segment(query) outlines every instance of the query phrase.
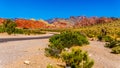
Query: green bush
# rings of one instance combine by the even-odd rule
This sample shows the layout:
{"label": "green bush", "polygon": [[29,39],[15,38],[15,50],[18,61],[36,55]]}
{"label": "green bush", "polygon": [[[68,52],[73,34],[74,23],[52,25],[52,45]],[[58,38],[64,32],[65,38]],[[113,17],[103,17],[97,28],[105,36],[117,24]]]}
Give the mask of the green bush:
{"label": "green bush", "polygon": [[107,43],[106,43],[105,47],[112,48],[112,53],[119,54],[120,54],[120,41],[116,40],[112,40],[114,41],[111,41]]}
{"label": "green bush", "polygon": [[87,34],[88,37],[91,38],[95,37],[95,35],[93,34]]}
{"label": "green bush", "polygon": [[62,32],[61,34],[53,36],[54,37],[51,37],[49,41],[51,45],[53,45],[58,49],[70,48],[70,47],[74,45],[78,45],[82,46],[84,44],[88,44],[89,43],[86,37],[79,32],[65,31],[66,32]]}
{"label": "green bush", "polygon": [[50,64],[48,64],[46,68],[55,68]]}
{"label": "green bush", "polygon": [[102,35],[98,35],[97,37],[99,41],[102,41],[103,40],[103,36]]}
{"label": "green bush", "polygon": [[89,44],[89,43],[86,37],[79,32],[78,32],[67,31],[63,32],[60,34],[52,36],[49,40],[50,44],[48,47],[49,48],[44,49],[46,50],[46,54],[53,56],[58,56],[64,48],[69,48],[73,46],[77,46],[75,45],[79,46],[77,45],[81,46],[84,45]]}
{"label": "green bush", "polygon": [[15,32],[15,29],[17,25],[16,24],[13,20],[9,19],[7,19],[3,24],[3,28],[4,32],[8,32],[6,33],[11,34]]}
{"label": "green bush", "polygon": [[120,54],[120,46],[115,46],[117,47],[112,48],[112,53],[119,54]]}
{"label": "green bush", "polygon": [[15,32],[15,34],[24,34],[24,33],[23,29],[17,29],[16,27]]}
{"label": "green bush", "polygon": [[118,31],[117,36],[120,37],[120,32],[119,33]]}
{"label": "green bush", "polygon": [[87,52],[85,52],[79,49],[73,49],[70,51],[64,51],[61,53],[61,57],[64,62],[65,62],[67,67],[76,68],[92,68],[93,64],[94,66],[94,61],[89,58]]}
{"label": "green bush", "polygon": [[62,32],[68,30],[70,29],[61,29],[57,28],[59,29],[55,28],[54,29],[48,28],[41,28],[40,31],[44,31],[53,32]]}
{"label": "green bush", "polygon": [[113,40],[110,36],[105,36],[104,39],[105,42],[109,42]]}
{"label": "green bush", "polygon": [[0,27],[0,33],[3,33],[4,31],[3,27],[1,25]]}
{"label": "green bush", "polygon": [[41,32],[40,30],[34,29],[36,30],[24,29],[20,29],[16,28],[14,32],[16,34],[24,34],[28,35],[33,34],[45,34],[45,32]]}
{"label": "green bush", "polygon": [[61,51],[60,49],[57,49],[53,47],[49,46],[48,48],[45,48],[45,52],[46,56],[49,56],[59,58],[59,53],[60,55]]}
{"label": "green bush", "polygon": [[45,34],[45,32],[41,32],[40,30],[31,30],[31,34]]}
{"label": "green bush", "polygon": [[109,42],[113,40],[114,39],[109,36],[105,35],[98,35],[97,37],[99,41],[102,41]]}
{"label": "green bush", "polygon": [[105,47],[111,48],[115,47],[120,46],[120,41],[114,40],[112,41],[111,41],[107,43],[106,43]]}

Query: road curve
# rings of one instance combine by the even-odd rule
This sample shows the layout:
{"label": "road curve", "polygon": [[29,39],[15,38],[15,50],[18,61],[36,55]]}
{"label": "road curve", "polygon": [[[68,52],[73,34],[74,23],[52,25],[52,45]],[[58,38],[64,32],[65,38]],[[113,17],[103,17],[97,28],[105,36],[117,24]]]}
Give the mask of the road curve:
{"label": "road curve", "polygon": [[13,37],[15,38],[11,37],[12,38],[8,37],[10,38],[0,38],[0,43],[13,41],[17,41],[28,40],[41,39],[45,39],[49,38],[54,34],[44,34],[46,35],[39,36],[35,36],[29,37],[31,36],[25,37]]}
{"label": "road curve", "polygon": [[[48,43],[48,38],[49,38],[54,34],[46,34],[44,35],[39,36],[35,36],[29,37],[31,36],[27,37],[20,37],[16,38],[18,37],[11,38],[13,37],[9,38],[0,38],[0,68],[6,68],[4,66],[12,62],[18,60],[16,59],[24,58],[26,56],[39,54],[41,52],[37,50],[40,48],[44,48],[47,47],[47,46],[49,42]],[[11,67],[9,68],[13,68],[15,67]]]}

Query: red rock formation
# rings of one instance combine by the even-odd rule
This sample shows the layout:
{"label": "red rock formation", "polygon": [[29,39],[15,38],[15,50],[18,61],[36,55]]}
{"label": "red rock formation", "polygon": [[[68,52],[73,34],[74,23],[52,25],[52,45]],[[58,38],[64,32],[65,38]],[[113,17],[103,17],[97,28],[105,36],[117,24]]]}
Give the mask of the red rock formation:
{"label": "red rock formation", "polygon": [[103,23],[108,23],[114,20],[110,19],[112,18],[108,18],[102,17],[101,18],[93,17],[89,18],[85,17],[81,17],[81,20],[77,21],[74,26],[75,28],[75,26],[78,27],[91,25]]}
{"label": "red rock formation", "polygon": [[6,19],[0,18],[0,24],[2,24],[5,20]]}
{"label": "red rock formation", "polygon": [[54,22],[53,25],[54,23],[55,27],[60,28],[65,28],[67,24],[62,22]]}
{"label": "red rock formation", "polygon": [[[29,20],[23,19],[17,19],[13,20],[16,22],[18,28],[27,28],[28,30],[28,28],[32,29],[41,28],[67,28],[74,27],[75,28],[83,26],[87,26],[97,24],[104,23],[108,23],[115,20],[120,19],[118,18],[113,18],[115,17],[111,18],[102,17],[100,18],[96,17],[92,17],[88,18],[84,16],[80,16],[76,17],[73,16],[68,19],[58,18],[56,18],[52,19],[48,21],[48,22],[43,20],[39,20],[37,21],[33,19]],[[0,18],[0,24],[2,24],[5,20],[6,19]]]}
{"label": "red rock formation", "polygon": [[111,18],[102,17],[100,18],[96,21],[97,24],[102,23],[107,23],[113,21]]}
{"label": "red rock formation", "polygon": [[17,25],[17,27],[22,28],[45,28],[46,27],[46,23],[45,23],[42,21],[36,21],[32,20],[20,19],[16,19],[15,21]]}

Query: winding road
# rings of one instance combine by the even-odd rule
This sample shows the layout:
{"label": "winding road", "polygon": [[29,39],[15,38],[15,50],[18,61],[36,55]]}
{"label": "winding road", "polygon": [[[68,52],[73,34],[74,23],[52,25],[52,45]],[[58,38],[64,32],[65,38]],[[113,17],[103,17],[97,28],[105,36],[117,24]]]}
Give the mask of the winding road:
{"label": "winding road", "polygon": [[[0,38],[0,68],[6,68],[4,66],[10,63],[13,63],[11,62],[18,60],[16,59],[24,58],[26,56],[35,55],[39,53],[38,49],[41,48],[45,48],[48,44],[48,38],[49,38],[54,34],[47,34],[43,35],[35,36],[21,37],[16,37],[12,38],[14,37],[9,38],[11,37],[8,38],[4,37]],[[11,67],[8,68],[15,68],[11,66]]]}

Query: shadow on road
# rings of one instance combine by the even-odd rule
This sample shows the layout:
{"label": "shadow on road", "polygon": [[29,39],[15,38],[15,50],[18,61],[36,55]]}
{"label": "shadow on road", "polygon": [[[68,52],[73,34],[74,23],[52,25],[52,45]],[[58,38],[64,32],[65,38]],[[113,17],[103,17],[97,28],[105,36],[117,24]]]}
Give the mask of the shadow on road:
{"label": "shadow on road", "polygon": [[44,36],[40,37],[30,37],[18,38],[0,38],[0,43],[8,42],[13,41],[18,41],[23,40],[27,40],[40,39],[46,39],[52,37],[50,36]]}

